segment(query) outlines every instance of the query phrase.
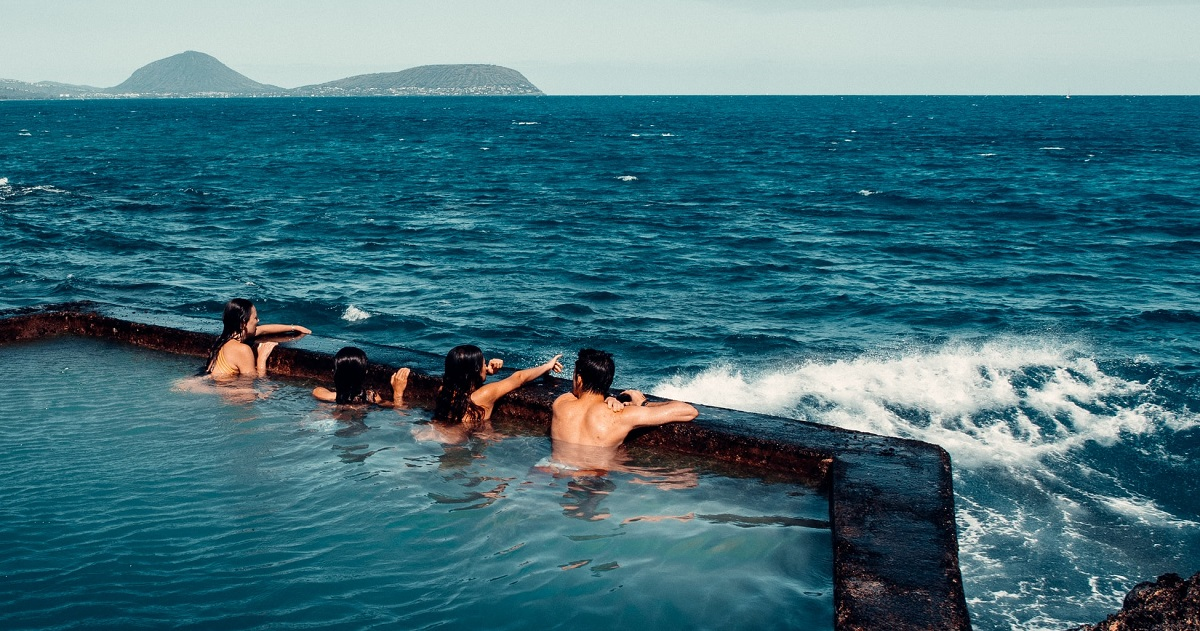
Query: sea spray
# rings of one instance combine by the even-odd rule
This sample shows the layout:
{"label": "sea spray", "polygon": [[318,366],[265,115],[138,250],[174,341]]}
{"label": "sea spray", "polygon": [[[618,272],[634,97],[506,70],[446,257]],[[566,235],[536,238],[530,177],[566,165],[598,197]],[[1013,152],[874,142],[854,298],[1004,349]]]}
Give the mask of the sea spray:
{"label": "sea spray", "polygon": [[672,378],[652,389],[656,395],[923,440],[941,445],[951,454],[954,468],[961,565],[969,604],[974,612],[988,612],[986,628],[1040,629],[1065,627],[1082,622],[1079,611],[1114,611],[1143,567],[1176,568],[1192,553],[1188,546],[1169,548],[1153,542],[1174,542],[1200,526],[1187,497],[1150,496],[1129,470],[1141,470],[1143,476],[1188,479],[1188,463],[1177,455],[1143,453],[1143,444],[1161,445],[1172,435],[1197,429],[1200,419],[1184,405],[1159,368],[1148,372],[1159,376],[1143,381],[1113,373],[1126,372],[1100,362],[1083,346],[1030,338],[1008,338],[979,343],[958,342],[886,355],[867,354],[844,360],[811,359],[785,367],[749,370],[730,364],[716,365],[696,375]]}
{"label": "sea spray", "polygon": [[1125,435],[1140,435],[1167,429],[1176,431],[1197,426],[1198,416],[1164,408],[1151,384],[1107,374],[1092,357],[1072,345],[1017,339],[974,344],[956,343],[884,357],[865,355],[847,360],[809,360],[787,367],[749,372],[724,363],[692,376],[677,376],[651,389],[659,396],[834,425],[845,428],[923,440],[944,446],[960,466],[1031,466],[1047,455],[1065,453],[1090,442],[1111,446]]}
{"label": "sea spray", "polygon": [[372,315],[352,304],[346,308],[341,317],[343,319],[349,322],[359,322],[368,319]]}

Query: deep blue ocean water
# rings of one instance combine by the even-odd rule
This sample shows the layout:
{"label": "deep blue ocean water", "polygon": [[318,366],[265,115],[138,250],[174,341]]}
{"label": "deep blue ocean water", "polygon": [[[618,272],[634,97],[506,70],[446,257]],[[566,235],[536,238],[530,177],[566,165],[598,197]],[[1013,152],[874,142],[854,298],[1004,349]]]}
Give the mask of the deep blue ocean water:
{"label": "deep blue ocean water", "polygon": [[84,299],[214,320],[230,296],[254,299],[265,322],[305,323],[321,335],[437,353],[469,341],[519,367],[589,345],[614,352],[618,385],[711,404],[926,440],[945,446],[954,461],[963,576],[974,624],[978,629],[1055,628],[1103,619],[1135,583],[1163,574],[1200,572],[1200,241],[1200,97],[543,97],[9,102],[0,105],[0,308]]}

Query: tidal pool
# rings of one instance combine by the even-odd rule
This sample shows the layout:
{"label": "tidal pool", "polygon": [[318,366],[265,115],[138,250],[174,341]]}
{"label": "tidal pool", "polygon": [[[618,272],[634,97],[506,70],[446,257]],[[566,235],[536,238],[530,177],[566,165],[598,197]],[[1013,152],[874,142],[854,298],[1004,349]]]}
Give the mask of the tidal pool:
{"label": "tidal pool", "polygon": [[346,410],[315,402],[303,382],[266,380],[249,389],[184,388],[200,361],[93,339],[64,338],[0,346],[0,384],[8,397],[0,413],[0,527],[0,627],[7,629],[130,628],[484,628],[488,629],[648,627],[658,629],[832,629],[832,556],[828,497],[813,489],[694,459],[643,452],[630,454],[630,471],[579,479],[544,467],[551,447],[546,437],[515,436],[455,446],[420,439],[425,410]]}

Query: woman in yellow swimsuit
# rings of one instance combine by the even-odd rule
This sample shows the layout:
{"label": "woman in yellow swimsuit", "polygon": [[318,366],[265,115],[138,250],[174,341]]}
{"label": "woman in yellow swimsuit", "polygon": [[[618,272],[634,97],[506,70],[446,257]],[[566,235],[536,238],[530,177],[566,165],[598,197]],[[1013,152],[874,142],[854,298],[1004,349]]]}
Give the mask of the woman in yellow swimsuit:
{"label": "woman in yellow swimsuit", "polygon": [[213,348],[204,371],[215,379],[229,379],[239,377],[265,377],[267,359],[276,346],[277,342],[260,342],[254,348],[250,346],[256,335],[267,335],[287,333],[311,334],[310,329],[297,325],[259,324],[257,312],[250,300],[235,298],[226,304],[223,315],[223,331]]}

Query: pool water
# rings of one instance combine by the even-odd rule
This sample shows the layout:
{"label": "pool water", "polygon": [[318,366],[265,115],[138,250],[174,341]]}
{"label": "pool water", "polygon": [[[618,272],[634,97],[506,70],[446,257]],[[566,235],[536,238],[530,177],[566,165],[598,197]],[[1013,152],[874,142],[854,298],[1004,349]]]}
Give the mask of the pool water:
{"label": "pool water", "polygon": [[0,509],[0,629],[132,628],[481,628],[494,629],[627,627],[665,629],[832,629],[832,552],[827,497],[806,487],[738,475],[675,457],[632,454],[640,473],[613,473],[604,478],[557,477],[536,466],[550,455],[545,437],[511,437],[456,446],[417,439],[425,412],[378,408],[347,411],[313,401],[310,383],[265,380],[251,389],[191,388],[198,360],[87,339],[64,339],[0,346],[1,384],[9,400],[0,413]]}

